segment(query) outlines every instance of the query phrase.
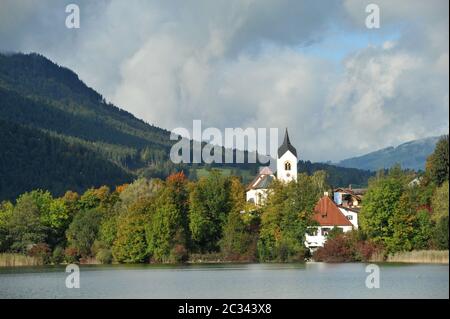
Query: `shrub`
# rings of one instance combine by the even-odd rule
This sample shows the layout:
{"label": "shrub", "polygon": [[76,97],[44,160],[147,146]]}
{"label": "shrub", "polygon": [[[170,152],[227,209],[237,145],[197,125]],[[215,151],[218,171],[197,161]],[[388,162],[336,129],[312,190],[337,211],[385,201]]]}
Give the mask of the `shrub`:
{"label": "shrub", "polygon": [[54,264],[61,264],[64,260],[64,256],[65,258],[64,250],[61,246],[57,246],[53,251],[51,261]]}
{"label": "shrub", "polygon": [[356,231],[346,233],[338,234],[331,238],[328,238],[325,244],[314,252],[313,257],[314,261],[335,262],[369,261],[372,256],[383,253],[383,247],[369,240],[364,240],[360,238],[360,233]]}
{"label": "shrub", "polygon": [[68,263],[74,263],[78,261],[80,257],[78,253],[78,249],[74,247],[70,247],[66,248],[64,253],[65,255],[65,261]]}
{"label": "shrub", "polygon": [[35,245],[34,245],[29,249],[28,254],[29,256],[34,257],[41,258],[43,263],[46,264],[50,263],[51,251],[48,245],[44,243],[40,243]]}
{"label": "shrub", "polygon": [[112,261],[112,254],[110,249],[101,249],[97,252],[96,256],[96,260],[102,264],[110,264]]}
{"label": "shrub", "polygon": [[332,238],[326,241],[323,247],[318,248],[313,254],[313,258],[315,261],[334,262],[349,262],[355,260],[354,251],[354,246],[353,248],[349,239],[349,236],[343,235],[336,235]]}
{"label": "shrub", "polygon": [[176,244],[172,249],[170,253],[170,262],[175,263],[182,263],[188,260],[188,252],[185,246],[181,244]]}
{"label": "shrub", "polygon": [[356,250],[355,259],[357,261],[364,261],[362,262],[370,261],[373,256],[377,255],[383,255],[384,253],[382,246],[376,244],[371,241],[359,241],[356,246]]}

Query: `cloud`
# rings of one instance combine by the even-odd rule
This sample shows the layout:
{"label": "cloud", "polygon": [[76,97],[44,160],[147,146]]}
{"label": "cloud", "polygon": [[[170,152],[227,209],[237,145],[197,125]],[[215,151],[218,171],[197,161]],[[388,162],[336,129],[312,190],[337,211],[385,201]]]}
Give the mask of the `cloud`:
{"label": "cloud", "polygon": [[[377,1],[381,10],[381,28],[368,30],[364,27],[366,1],[327,1],[326,5],[312,1],[229,0],[211,1],[112,1],[79,1],[81,12],[81,30],[69,30],[63,27],[65,17],[64,6],[50,1],[4,2],[0,3],[0,50],[38,51],[75,70],[86,82],[115,103],[151,123],[170,129],[181,126],[190,128],[194,119],[201,119],[205,126],[224,127],[289,127],[292,142],[296,145],[302,158],[314,160],[337,160],[417,138],[448,132],[448,1]],[[338,45],[342,40],[358,41],[357,45]]]}

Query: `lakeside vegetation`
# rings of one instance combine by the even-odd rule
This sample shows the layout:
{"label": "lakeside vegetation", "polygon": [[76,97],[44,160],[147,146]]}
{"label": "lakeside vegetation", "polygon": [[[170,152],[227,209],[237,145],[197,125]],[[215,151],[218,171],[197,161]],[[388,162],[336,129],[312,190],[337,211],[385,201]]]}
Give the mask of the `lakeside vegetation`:
{"label": "lakeside vegetation", "polygon": [[386,262],[412,263],[430,263],[449,264],[449,250],[420,250],[418,251],[413,251],[403,252],[405,251],[395,253],[387,256]]}
{"label": "lakeside vegetation", "polygon": [[[39,260],[43,263],[136,263],[227,262],[282,262],[303,261],[312,257],[315,261],[337,262],[378,260],[399,261],[408,258],[416,260],[428,260],[423,253],[413,253],[410,258],[401,253],[419,250],[448,250],[448,135],[439,141],[434,152],[428,159],[426,171],[416,180],[420,183],[411,183],[416,175],[397,166],[387,172],[381,171],[371,180],[359,215],[360,229],[342,234],[337,227],[329,232],[326,244],[311,255],[304,245],[305,234],[314,228],[313,210],[317,201],[330,187],[326,182],[326,173],[322,170],[311,175],[299,174],[297,181],[285,184],[275,180],[271,185],[266,204],[259,208],[245,201],[245,188],[238,177],[225,175],[214,169],[197,181],[191,181],[181,172],[170,175],[166,180],[139,178],[132,183],[118,186],[113,190],[106,186],[92,188],[81,194],[69,191],[61,197],[53,197],[49,191],[36,190],[22,194],[15,202],[3,201],[0,205],[0,253],[22,254],[25,259],[1,264],[29,264]],[[8,260],[12,255],[3,255],[2,260]]]}
{"label": "lakeside vegetation", "polygon": [[0,253],[0,267],[9,267],[30,266],[39,266],[44,264],[42,258],[29,256],[27,255],[20,254],[14,253]]}
{"label": "lakeside vegetation", "polygon": [[197,181],[190,181],[183,172],[175,173],[164,180],[140,178],[131,183],[118,186],[113,190],[106,186],[92,188],[81,194],[69,190],[62,197],[54,197],[49,191],[36,190],[20,195],[15,202],[3,201],[0,205],[0,253],[17,253],[53,264],[77,262],[84,263],[143,263],[175,263],[212,260],[246,262],[300,262],[312,257],[316,261],[338,262],[353,261],[367,261],[376,256],[384,260],[399,252],[418,250],[448,250],[448,135],[437,143],[435,152],[428,159],[426,172],[420,176],[419,183],[410,183],[416,175],[397,166],[387,172],[381,171],[371,180],[359,214],[360,230],[341,234],[337,228],[329,233],[327,243],[312,255],[304,245],[305,234],[314,229],[313,211],[315,204],[325,191],[330,192],[325,171],[318,171],[311,175],[300,173],[296,181],[285,184],[275,180],[271,185],[266,204],[259,208],[245,201],[245,188],[238,177],[225,175],[214,169]]}

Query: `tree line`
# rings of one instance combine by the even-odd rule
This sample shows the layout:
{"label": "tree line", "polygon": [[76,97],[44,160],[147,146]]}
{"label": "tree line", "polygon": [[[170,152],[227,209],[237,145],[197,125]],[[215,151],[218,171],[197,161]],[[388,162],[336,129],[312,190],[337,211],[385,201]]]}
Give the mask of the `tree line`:
{"label": "tree line", "polygon": [[[174,173],[165,179],[140,178],[129,184],[123,184],[112,189],[107,186],[89,189],[81,194],[69,190],[62,197],[55,197],[47,190],[34,190],[20,195],[15,202],[3,201],[0,205],[0,252],[16,252],[38,257],[49,263],[97,261],[103,263],[139,263],[143,262],[170,263],[185,262],[195,255],[205,256],[212,255],[231,261],[303,261],[311,256],[304,243],[306,233],[312,232],[317,224],[313,221],[314,206],[326,190],[331,194],[326,172],[318,171],[310,175],[301,172],[295,182],[285,183],[275,180],[270,186],[265,206],[256,206],[245,199],[245,187],[237,177],[224,175],[212,168],[208,175],[193,181],[188,179],[183,172]],[[314,254],[313,259],[330,261],[365,260],[378,251],[387,253],[417,249],[448,249],[448,136],[437,143],[435,152],[428,158],[426,171],[419,177],[394,166],[388,173],[381,171],[370,181],[359,217],[360,227],[358,231],[342,234],[336,229],[330,233],[327,243]]]}
{"label": "tree line", "polygon": [[[303,260],[306,253],[303,243],[305,229],[310,226],[313,206],[325,188],[325,173],[317,172],[311,176],[300,174],[298,182],[289,184],[275,183],[273,189],[274,196],[269,196],[267,205],[262,208],[251,206],[245,199],[245,188],[238,178],[225,176],[213,169],[208,176],[195,181],[189,181],[183,172],[172,174],[166,180],[139,178],[132,183],[118,186],[113,190],[106,186],[90,189],[80,195],[70,190],[61,197],[53,197],[49,191],[36,190],[22,194],[15,202],[5,201],[0,204],[0,250],[27,254],[44,258],[46,262],[60,263],[65,262],[86,261],[93,258],[102,263],[116,262],[123,263],[158,262],[182,262],[188,260],[190,254],[203,254],[220,253],[222,260],[262,261],[275,260]],[[292,197],[299,198],[294,202],[288,201]]]}
{"label": "tree line", "polygon": [[448,250],[449,224],[449,143],[448,135],[441,138],[436,145],[434,152],[427,159],[425,172],[419,174],[406,170],[402,170],[400,166],[394,166],[387,172],[381,170],[370,180],[368,190],[363,199],[363,203],[359,218],[360,230],[344,234],[337,232],[331,233],[324,247],[319,249],[315,254],[315,260],[339,261],[368,260],[374,252],[386,255],[402,251],[437,249],[438,250]]}

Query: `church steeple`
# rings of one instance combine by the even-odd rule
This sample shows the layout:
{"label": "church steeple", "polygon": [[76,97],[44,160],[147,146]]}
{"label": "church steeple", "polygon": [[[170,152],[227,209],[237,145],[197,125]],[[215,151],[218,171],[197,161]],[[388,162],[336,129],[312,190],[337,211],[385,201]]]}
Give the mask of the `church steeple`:
{"label": "church steeple", "polygon": [[294,146],[290,142],[287,127],[286,129],[283,144],[278,148],[277,169],[277,179],[286,182],[292,181],[297,179],[297,163],[298,161],[297,156],[297,152]]}
{"label": "church steeple", "polygon": [[278,158],[280,158],[288,151],[289,151],[296,157],[297,157],[297,153],[295,147],[291,145],[289,138],[288,131],[286,127],[285,134],[285,135],[283,143],[278,149]]}

